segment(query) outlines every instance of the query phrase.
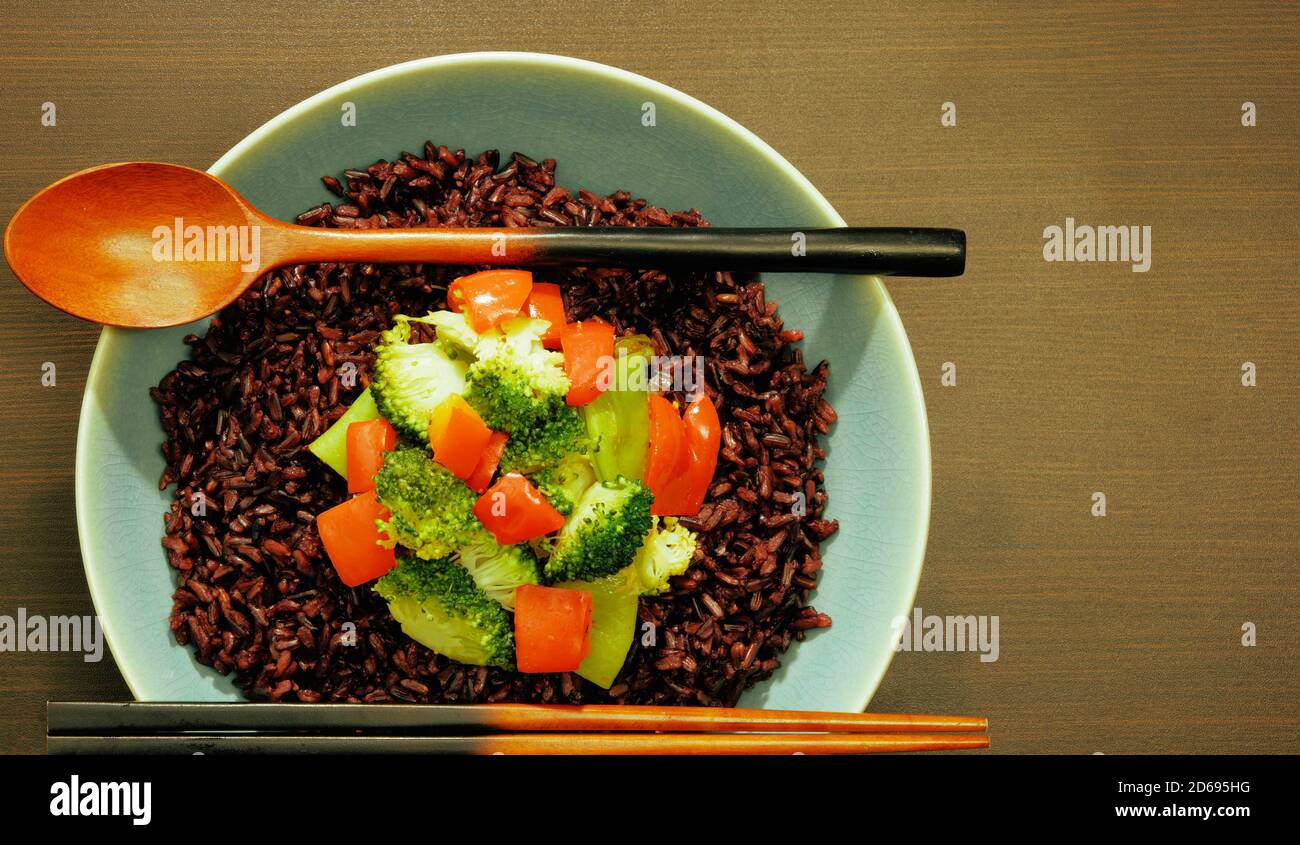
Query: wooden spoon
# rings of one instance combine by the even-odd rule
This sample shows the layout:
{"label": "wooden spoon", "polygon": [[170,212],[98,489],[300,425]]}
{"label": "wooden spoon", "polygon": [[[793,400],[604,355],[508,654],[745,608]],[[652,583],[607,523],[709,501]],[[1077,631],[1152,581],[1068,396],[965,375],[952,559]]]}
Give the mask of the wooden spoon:
{"label": "wooden spoon", "polygon": [[5,233],[4,254],[15,275],[38,297],[66,312],[91,321],[124,327],[164,327],[191,322],[223,308],[265,272],[279,266],[322,262],[429,263],[474,266],[576,265],[645,268],[929,276],[959,276],[964,270],[965,236],[958,230],[884,228],[793,229],[635,228],[618,227],[434,228],[359,230],[303,227],[275,220],[258,211],[220,179],[201,171],[166,163],[136,162],[99,166],[68,176],[39,192],[16,212]]}

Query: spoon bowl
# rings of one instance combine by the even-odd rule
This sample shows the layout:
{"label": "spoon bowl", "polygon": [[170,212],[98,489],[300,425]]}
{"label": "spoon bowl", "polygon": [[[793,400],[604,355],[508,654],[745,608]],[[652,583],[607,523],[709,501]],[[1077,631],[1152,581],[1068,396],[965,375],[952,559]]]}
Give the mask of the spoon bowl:
{"label": "spoon bowl", "polygon": [[68,176],[39,192],[17,211],[5,232],[4,251],[8,263],[22,283],[41,299],[68,313],[110,325],[140,327],[163,327],[186,323],[220,309],[240,294],[259,274],[262,261],[239,261],[239,242],[250,245],[267,219],[252,209],[224,182],[201,171],[166,163],[136,162],[101,166]]}

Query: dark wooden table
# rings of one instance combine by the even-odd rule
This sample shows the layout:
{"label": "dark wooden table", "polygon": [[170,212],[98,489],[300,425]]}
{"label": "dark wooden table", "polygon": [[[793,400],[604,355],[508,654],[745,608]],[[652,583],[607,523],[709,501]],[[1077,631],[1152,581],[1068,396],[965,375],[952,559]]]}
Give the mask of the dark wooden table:
{"label": "dark wooden table", "polygon": [[[853,225],[947,224],[967,229],[973,249],[965,279],[891,282],[921,370],[932,430],[935,510],[918,603],[927,614],[999,616],[1000,659],[986,664],[974,653],[900,653],[873,703],[873,710],[987,714],[1000,752],[1300,752],[1300,685],[1297,340],[1300,323],[1297,240],[1300,17],[1294,4],[1089,4],[1066,11],[999,2],[809,8],[695,3],[619,4],[592,15],[569,4],[506,1],[483,12],[447,4],[383,9],[367,24],[355,5],[296,2],[190,15],[181,4],[32,4],[5,12],[0,203],[4,220],[29,194],[68,172],[107,161],[156,158],[204,168],[261,123],[308,95],[364,71],[428,54],[491,49],[545,50],[615,64],[666,82],[719,108],[759,134],[805,173]],[[72,482],[76,418],[97,329],[43,307],[3,269],[0,321],[0,613],[93,613],[77,550]],[[110,660],[0,652],[0,751],[40,751],[46,699],[123,699],[129,694]],[[1084,224],[1152,226],[1154,261],[1146,274],[1122,264],[1044,262],[1042,231],[1069,216]],[[56,103],[57,127],[41,126],[41,104]],[[1257,366],[1257,386],[1241,385],[1243,362]],[[956,104],[957,126],[940,124],[944,102]],[[1257,126],[1242,126],[1243,102],[1255,103]],[[1096,491],[1107,494],[1107,516],[1091,515]],[[41,386],[44,362],[57,366],[57,384]],[[956,365],[957,386],[940,384],[945,362]],[[1254,623],[1258,644],[1242,646],[1242,624]]]}

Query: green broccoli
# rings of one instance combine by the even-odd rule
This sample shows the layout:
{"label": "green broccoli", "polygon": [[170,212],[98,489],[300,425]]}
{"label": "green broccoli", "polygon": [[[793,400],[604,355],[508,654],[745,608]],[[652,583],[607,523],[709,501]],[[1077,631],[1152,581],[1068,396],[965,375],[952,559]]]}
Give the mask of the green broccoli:
{"label": "green broccoli", "polygon": [[376,355],[370,388],[380,413],[401,433],[427,444],[429,420],[435,409],[453,393],[461,393],[465,390],[468,362],[445,344],[435,343],[410,344],[411,322],[430,322],[429,318],[416,318],[397,314],[393,327],[383,333],[375,351]]}
{"label": "green broccoli", "polygon": [[494,329],[479,335],[479,341],[474,350],[476,359],[509,358],[527,370],[532,380],[532,387],[540,393],[561,394],[567,393],[570,383],[563,367],[564,362],[562,353],[545,349],[541,339],[550,326],[549,322],[524,316],[518,316],[504,321]]}
{"label": "green broccoli", "polygon": [[490,428],[510,434],[534,430],[566,408],[565,400],[570,384],[563,368],[563,355],[542,347],[541,338],[548,324],[544,321],[520,317],[505,321],[500,328],[481,334],[473,352],[477,360],[470,366],[466,375],[465,398]]}
{"label": "green broccoli", "polygon": [[659,595],[669,590],[668,578],[684,573],[690,565],[697,545],[697,537],[693,532],[678,523],[676,517],[663,518],[662,524],[652,528],[637,551],[632,565],[639,579],[643,595]]}
{"label": "green broccoli", "polygon": [[570,383],[564,371],[562,354],[544,349],[541,340],[548,323],[527,317],[514,317],[481,334],[472,329],[463,313],[439,310],[417,320],[437,327],[437,344],[451,359],[471,361],[465,373],[464,396],[490,429],[507,433],[510,437],[500,464],[501,471],[530,473],[559,462],[566,453],[585,451],[586,429],[579,410],[567,405],[566,398]]}
{"label": "green broccoli", "polygon": [[496,543],[490,535],[484,535],[460,549],[458,560],[460,565],[470,574],[478,588],[507,609],[514,610],[515,589],[522,584],[538,584],[540,580],[540,566],[535,554],[527,544],[509,545],[503,546]]}
{"label": "green broccoli", "polygon": [[489,428],[506,432],[510,434],[535,428],[565,408],[564,394],[541,394],[533,388],[528,371],[509,359],[498,357],[477,360],[467,371],[465,397],[467,402],[477,411]]}
{"label": "green broccoli", "polygon": [[388,603],[391,615],[399,622],[405,634],[436,652],[460,663],[493,666],[513,671],[515,667],[515,654],[512,622],[502,606],[477,587],[469,574],[449,559],[425,560],[402,556],[395,567],[378,580],[374,588]]}
{"label": "green broccoli", "polygon": [[517,472],[528,474],[557,465],[570,453],[586,453],[588,441],[586,430],[577,408],[568,406],[561,401],[553,406],[554,415],[540,424],[528,429],[519,428],[509,436],[499,465],[502,473]]}
{"label": "green broccoli", "polygon": [[618,479],[593,485],[584,494],[560,531],[544,570],[548,580],[591,580],[614,573],[632,561],[644,537],[654,524],[649,510],[653,495],[641,482]]}
{"label": "green broccoli", "polygon": [[575,453],[568,453],[558,463],[538,471],[531,479],[533,483],[546,500],[562,515],[569,516],[582,496],[597,480],[592,461],[586,455]]}
{"label": "green broccoli", "polygon": [[459,311],[443,310],[429,313],[422,321],[435,327],[437,331],[436,341],[451,357],[464,356],[475,357],[475,350],[480,340],[480,335],[471,328],[465,315]]}
{"label": "green broccoli", "polygon": [[431,459],[427,449],[406,447],[386,454],[381,468],[375,479],[377,500],[392,512],[388,522],[380,521],[380,529],[401,545],[411,549],[421,558],[440,558],[452,553],[483,529],[472,510],[477,497],[462,481]]}

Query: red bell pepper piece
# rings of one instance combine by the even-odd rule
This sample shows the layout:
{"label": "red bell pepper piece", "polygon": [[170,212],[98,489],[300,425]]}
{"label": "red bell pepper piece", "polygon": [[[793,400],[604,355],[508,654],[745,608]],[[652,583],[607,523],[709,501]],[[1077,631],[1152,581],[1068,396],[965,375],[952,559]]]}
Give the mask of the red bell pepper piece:
{"label": "red bell pepper piece", "polygon": [[379,519],[386,520],[390,518],[390,512],[378,503],[375,492],[371,490],[318,514],[315,523],[324,548],[343,583],[349,586],[355,586],[380,577],[395,565],[395,550],[378,544],[382,541],[387,541],[387,537],[380,533],[375,523]]}
{"label": "red bell pepper piece", "polygon": [[685,426],[675,406],[667,398],[653,393],[649,398],[649,443],[645,476],[645,481],[654,496],[651,511],[653,515],[664,515],[664,510],[670,503],[668,497],[671,482],[687,473],[690,463],[690,453],[686,445]]}
{"label": "red bell pepper piece", "polygon": [[528,673],[576,671],[591,649],[590,635],[592,622],[592,597],[590,593],[577,590],[527,584],[516,587],[514,616],[516,655],[518,671]]}
{"label": "red bell pepper piece", "polygon": [[469,477],[464,480],[473,492],[484,493],[497,469],[509,436],[503,432],[492,432],[489,440],[483,451],[478,463]]}
{"label": "red bell pepper piece", "polygon": [[543,346],[548,349],[556,350],[561,348],[561,334],[567,323],[567,319],[560,286],[552,283],[533,283],[531,292],[523,308],[530,317],[548,321],[550,325],[542,339]]}
{"label": "red bell pepper piece", "polygon": [[487,530],[492,533],[499,544],[512,545],[557,531],[564,523],[564,517],[547,501],[527,478],[515,471],[503,476],[480,497],[473,508],[474,514]]}
{"label": "red bell pepper piece", "polygon": [[458,394],[451,394],[434,412],[429,423],[429,439],[432,447],[434,460],[463,480],[468,478],[474,472],[491,437],[492,433],[475,410]]}
{"label": "red bell pepper piece", "polygon": [[652,514],[662,516],[694,516],[699,512],[715,472],[720,444],[720,421],[714,404],[706,395],[702,395],[689,405],[682,420],[686,451],[689,457],[688,465],[661,485],[660,492],[651,487],[655,495],[651,508]]}
{"label": "red bell pepper piece", "polygon": [[346,430],[346,459],[348,492],[354,494],[373,490],[375,486],[374,478],[382,466],[383,454],[394,449],[396,444],[396,430],[385,420],[381,418],[351,423]]}
{"label": "red bell pepper piece", "polygon": [[447,305],[450,310],[459,311],[463,309],[471,328],[480,334],[492,328],[504,320],[518,315],[532,290],[532,275],[530,271],[511,269],[493,269],[461,277],[452,282],[448,289]]}
{"label": "red bell pepper piece", "polygon": [[[602,321],[590,320],[568,324],[561,333],[561,343],[564,359],[564,367],[571,384],[566,400],[570,406],[581,406],[589,403],[610,385],[601,383],[613,375],[615,334],[613,326]],[[603,374],[608,374],[605,379],[601,378]]]}

